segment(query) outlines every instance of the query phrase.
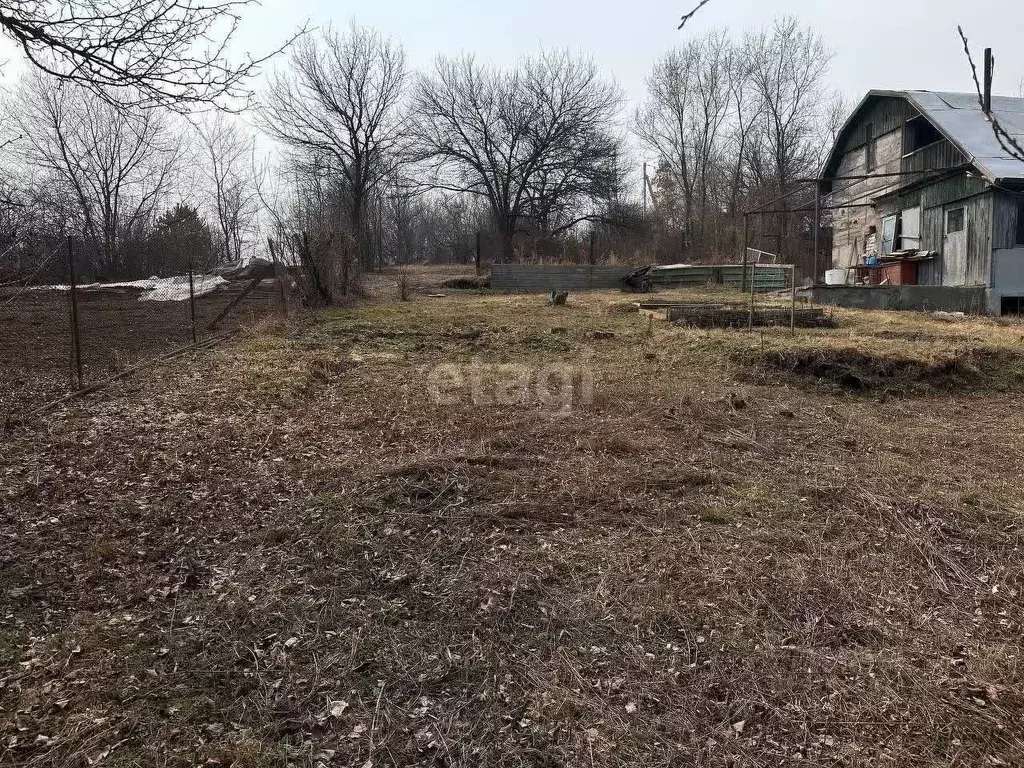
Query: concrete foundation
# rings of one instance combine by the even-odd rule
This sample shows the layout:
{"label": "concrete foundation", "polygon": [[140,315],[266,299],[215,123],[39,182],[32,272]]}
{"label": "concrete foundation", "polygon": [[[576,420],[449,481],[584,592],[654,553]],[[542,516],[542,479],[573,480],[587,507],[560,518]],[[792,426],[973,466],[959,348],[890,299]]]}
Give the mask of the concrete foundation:
{"label": "concrete foundation", "polygon": [[992,313],[992,303],[989,290],[982,286],[962,287],[906,285],[902,286],[815,286],[811,292],[815,303],[851,308],[879,310],[929,311],[961,312],[979,315]]}

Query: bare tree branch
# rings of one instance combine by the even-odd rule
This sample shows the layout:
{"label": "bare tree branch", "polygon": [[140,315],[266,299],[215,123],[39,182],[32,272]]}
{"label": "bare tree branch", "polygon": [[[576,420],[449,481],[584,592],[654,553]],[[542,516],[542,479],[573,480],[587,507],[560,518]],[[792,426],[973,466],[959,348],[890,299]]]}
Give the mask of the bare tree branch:
{"label": "bare tree branch", "polygon": [[688,22],[706,5],[711,1],[709,0],[701,0],[695,8],[683,16],[679,25],[678,29],[683,29]]}
{"label": "bare tree branch", "polygon": [[261,65],[288,45],[303,29],[290,38],[282,47],[262,56],[231,63],[227,53],[238,29],[243,8],[258,4],[258,0],[96,0],[4,0],[0,5],[0,31],[15,42],[35,67],[61,81],[69,81],[85,86],[107,101],[124,106],[163,106],[184,111],[199,106],[237,107],[237,102],[247,103],[252,94],[246,83],[258,72]]}
{"label": "bare tree branch", "polygon": [[[1002,127],[994,113],[989,113],[987,116],[992,126],[995,137],[1002,148],[1012,157],[1024,162],[1024,147],[1010,134]],[[983,110],[985,106],[985,101],[977,70],[969,46],[969,42],[963,30],[962,26],[958,26],[958,32],[963,43],[964,50],[970,66],[978,98]]]}

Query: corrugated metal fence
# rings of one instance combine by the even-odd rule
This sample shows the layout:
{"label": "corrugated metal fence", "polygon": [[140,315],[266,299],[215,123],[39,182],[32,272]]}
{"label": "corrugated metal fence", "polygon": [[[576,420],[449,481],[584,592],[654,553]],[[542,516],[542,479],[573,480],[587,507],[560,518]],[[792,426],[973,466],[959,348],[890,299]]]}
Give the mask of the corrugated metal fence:
{"label": "corrugated metal fence", "polygon": [[582,291],[621,288],[625,278],[635,271],[636,267],[615,267],[567,265],[497,264],[491,266],[491,285],[494,290],[516,291],[530,293],[548,293],[552,291]]}
{"label": "corrugated metal fence", "polygon": [[[545,293],[556,290],[579,291],[622,288],[626,279],[637,267],[618,267],[574,265],[495,264],[491,268],[491,285],[494,290]],[[649,276],[650,283],[662,287],[699,287],[707,285],[716,285],[739,290],[744,284],[744,269],[742,265],[679,265],[653,268]],[[785,289],[789,286],[790,272],[788,267],[758,266],[754,272],[755,288],[756,292],[767,292]]]}
{"label": "corrugated metal fence", "polygon": [[658,267],[651,271],[650,280],[654,285],[668,287],[700,287],[708,285],[715,285],[739,290],[745,286],[749,287],[749,274],[753,271],[756,292],[770,292],[789,288],[790,268],[765,265],[747,266],[747,282],[744,281],[744,267],[740,265],[699,265],[697,266],[672,266]]}

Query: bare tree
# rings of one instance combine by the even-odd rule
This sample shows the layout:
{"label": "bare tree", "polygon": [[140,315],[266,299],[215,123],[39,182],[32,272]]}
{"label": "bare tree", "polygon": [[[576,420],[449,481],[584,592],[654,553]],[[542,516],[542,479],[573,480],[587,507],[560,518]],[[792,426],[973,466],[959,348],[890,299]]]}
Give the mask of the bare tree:
{"label": "bare tree", "polygon": [[717,31],[670,52],[657,61],[648,82],[648,100],[638,111],[635,120],[636,133],[646,147],[657,154],[660,170],[673,174],[675,185],[681,195],[684,249],[693,241],[703,250],[708,210],[721,208],[715,188],[724,150],[725,126],[734,114],[734,76],[738,75],[733,64],[734,54],[733,47],[725,31]]}
{"label": "bare tree", "polygon": [[852,111],[852,106],[841,92],[834,92],[826,102],[824,110],[824,119],[822,125],[823,132],[820,140],[818,158],[815,166],[820,170],[824,164],[831,149],[835,144],[844,125]]}
{"label": "bare tree", "polygon": [[199,127],[207,162],[204,166],[211,189],[212,203],[218,238],[218,260],[226,262],[236,262],[242,259],[245,236],[251,232],[258,210],[257,197],[252,171],[253,140],[238,123],[218,112]]}
{"label": "bare tree", "polygon": [[749,36],[746,42],[750,57],[749,72],[752,85],[762,105],[764,117],[764,129],[759,135],[759,166],[762,173],[761,184],[784,198],[778,203],[781,210],[776,248],[779,253],[784,249],[789,234],[788,197],[797,178],[816,174],[820,153],[822,105],[825,101],[824,82],[833,54],[813,30],[802,27],[795,17],[786,17],[776,21],[772,27]]}
{"label": "bare tree", "polygon": [[166,117],[153,110],[117,108],[84,88],[68,84],[61,86],[42,73],[29,73],[20,84],[8,116],[26,137],[16,145],[23,161],[70,190],[77,205],[75,217],[98,254],[96,268],[99,273],[111,277],[126,266],[119,245],[123,234],[145,228],[152,222],[154,211],[170,188],[180,149],[179,137],[171,130]]}
{"label": "bare tree", "polygon": [[[402,162],[403,123],[399,107],[408,76],[403,48],[372,30],[352,25],[344,35],[328,30],[319,37],[302,39],[293,53],[288,72],[273,77],[260,112],[263,130],[290,149],[292,163],[305,174],[322,176],[321,190],[330,192],[336,204],[342,207],[345,215],[338,217],[364,265],[369,261],[365,214],[371,192]],[[349,257],[346,248],[343,257],[347,266]]]}
{"label": "bare tree", "polygon": [[796,17],[786,17],[776,21],[771,29],[761,31],[749,37],[751,82],[762,103],[766,125],[764,140],[773,165],[774,180],[782,194],[786,193],[794,179],[812,170],[816,159],[815,146],[819,136],[818,124],[825,99],[824,86],[825,76],[834,54],[813,30],[802,27]]}
{"label": "bare tree", "polygon": [[[621,108],[622,94],[618,85],[601,80],[592,61],[562,52],[550,52],[524,60],[511,71],[500,71],[479,65],[472,56],[438,59],[433,74],[420,77],[415,93],[413,137],[416,157],[431,171],[431,187],[483,197],[488,203],[502,242],[502,259],[512,259],[515,233],[532,207],[544,216],[544,203],[562,208],[560,229],[593,215],[578,207],[607,184],[619,150],[611,129]],[[578,212],[566,218],[564,207],[571,201]]]}
{"label": "bare tree", "polygon": [[249,97],[246,81],[258,72],[260,65],[281,49],[264,56],[233,63],[228,60],[228,48],[238,29],[242,10],[257,0],[127,0],[5,0],[0,5],[0,32],[15,42],[34,66],[55,78],[85,86],[104,99],[124,105],[161,105],[181,109]]}

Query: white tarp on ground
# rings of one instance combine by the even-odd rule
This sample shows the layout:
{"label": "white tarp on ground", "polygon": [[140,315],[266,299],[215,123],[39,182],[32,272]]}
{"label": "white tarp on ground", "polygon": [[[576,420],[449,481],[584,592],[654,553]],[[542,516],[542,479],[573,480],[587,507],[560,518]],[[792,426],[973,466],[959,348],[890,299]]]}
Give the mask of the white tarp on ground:
{"label": "white tarp on ground", "polygon": [[[189,279],[187,275],[165,278],[154,277],[143,280],[107,283],[91,283],[78,286],[78,290],[87,291],[126,288],[140,289],[146,292],[140,296],[139,301],[184,301],[189,299]],[[193,275],[194,295],[197,297],[211,293],[229,281],[218,275]],[[68,291],[70,285],[55,285],[31,286],[31,290],[47,290]]]}
{"label": "white tarp on ground", "polygon": [[[188,275],[154,281],[153,289],[139,297],[141,301],[179,301],[188,300],[190,295]],[[224,277],[209,275],[195,275],[193,279],[193,290],[196,297],[210,293],[228,282]]]}

